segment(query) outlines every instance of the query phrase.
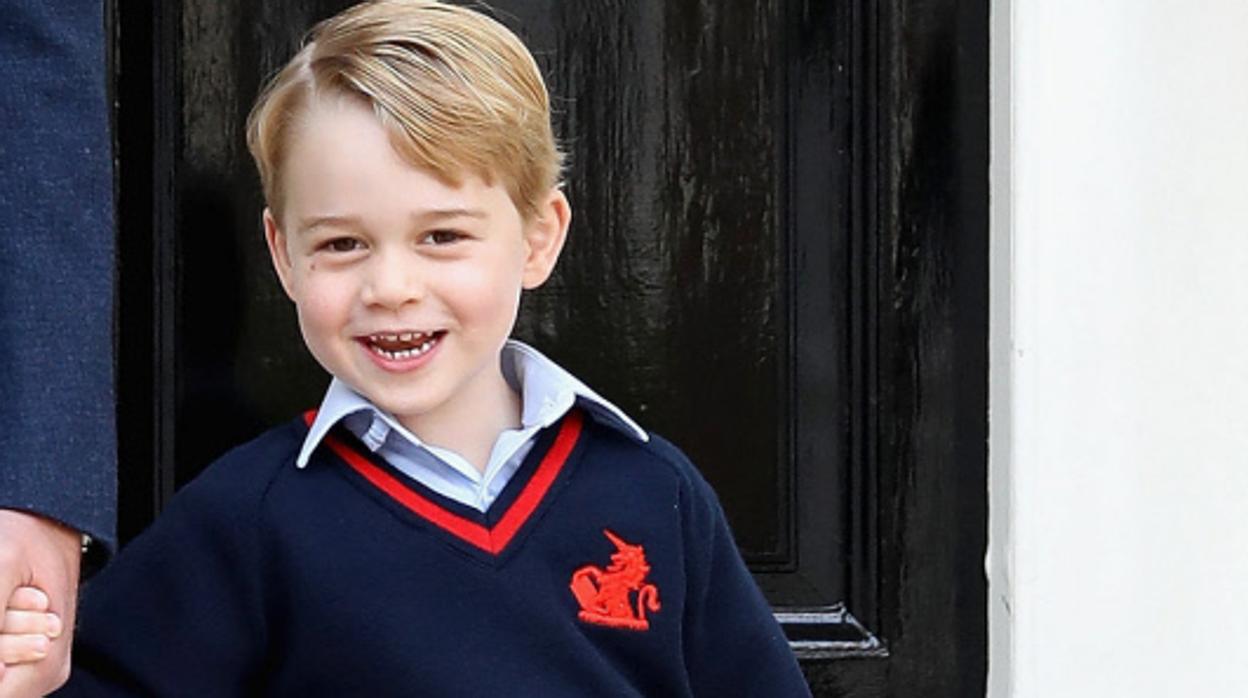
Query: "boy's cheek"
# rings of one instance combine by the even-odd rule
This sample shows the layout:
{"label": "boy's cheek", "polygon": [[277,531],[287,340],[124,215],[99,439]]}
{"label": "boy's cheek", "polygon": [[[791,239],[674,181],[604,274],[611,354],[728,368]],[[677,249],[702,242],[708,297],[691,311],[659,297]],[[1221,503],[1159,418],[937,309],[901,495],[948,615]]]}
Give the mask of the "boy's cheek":
{"label": "boy's cheek", "polygon": [[348,314],[349,300],[341,290],[336,290],[332,284],[327,284],[324,279],[315,274],[304,274],[293,282],[294,290],[291,299],[295,306],[301,324],[310,327],[326,327],[335,323],[341,324]]}
{"label": "boy's cheek", "polygon": [[324,275],[310,274],[303,279],[303,291],[296,300],[297,305],[309,312],[321,316],[328,316],[333,314],[348,303],[350,298],[350,292],[324,278]]}

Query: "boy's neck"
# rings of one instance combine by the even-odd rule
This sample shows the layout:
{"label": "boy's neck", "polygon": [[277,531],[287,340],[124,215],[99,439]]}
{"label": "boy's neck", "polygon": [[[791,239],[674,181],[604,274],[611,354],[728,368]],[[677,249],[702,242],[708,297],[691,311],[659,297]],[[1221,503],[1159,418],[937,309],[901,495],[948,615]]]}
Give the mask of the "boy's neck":
{"label": "boy's neck", "polygon": [[497,438],[505,430],[521,427],[522,397],[508,385],[500,370],[494,370],[488,375],[479,376],[458,395],[431,413],[400,418],[400,423],[427,444],[452,451],[463,457],[483,474]]}

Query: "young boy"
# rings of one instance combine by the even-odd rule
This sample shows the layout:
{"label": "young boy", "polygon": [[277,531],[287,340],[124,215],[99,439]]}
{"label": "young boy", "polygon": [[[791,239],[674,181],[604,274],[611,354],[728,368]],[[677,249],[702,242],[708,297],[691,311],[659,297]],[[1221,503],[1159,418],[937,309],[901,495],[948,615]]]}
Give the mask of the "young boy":
{"label": "young boy", "polygon": [[309,41],[262,94],[249,119],[248,140],[264,185],[266,239],[278,277],[295,306],[306,345],[334,378],[319,409],[230,452],[179,493],[159,520],[89,585],[81,605],[75,671],[64,694],[77,695],[788,696],[809,694],[788,644],[738,554],[714,494],[683,455],[533,349],[509,340],[521,292],[547,280],[564,242],[571,210],[558,185],[561,157],[552,137],[547,93],[532,57],[511,32],[479,13],[429,0],[381,0],[353,8],[315,27]]}

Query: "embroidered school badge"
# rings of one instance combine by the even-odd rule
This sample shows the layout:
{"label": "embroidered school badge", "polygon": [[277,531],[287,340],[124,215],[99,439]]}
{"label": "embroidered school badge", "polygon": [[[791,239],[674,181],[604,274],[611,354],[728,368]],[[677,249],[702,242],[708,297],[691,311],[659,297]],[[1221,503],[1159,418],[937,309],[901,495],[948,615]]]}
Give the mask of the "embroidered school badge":
{"label": "embroidered school badge", "polygon": [[586,565],[576,570],[572,576],[570,588],[581,608],[578,617],[584,622],[617,628],[641,631],[650,629],[645,611],[656,612],[660,610],[658,590],[654,584],[645,581],[651,569],[645,557],[643,546],[630,544],[605,528],[603,533],[617,548],[605,570],[593,565]]}

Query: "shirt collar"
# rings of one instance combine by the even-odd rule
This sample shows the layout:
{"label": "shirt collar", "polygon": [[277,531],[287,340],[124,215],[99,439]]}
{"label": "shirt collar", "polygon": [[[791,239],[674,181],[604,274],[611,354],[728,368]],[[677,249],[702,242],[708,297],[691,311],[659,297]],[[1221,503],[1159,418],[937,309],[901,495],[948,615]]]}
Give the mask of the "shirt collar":
{"label": "shirt collar", "polygon": [[[579,401],[589,415],[597,421],[639,441],[649,441],[648,433],[619,408],[603,398],[570,373],[532,347],[516,340],[507,340],[501,354],[502,367],[505,380],[520,392],[522,400],[522,427],[546,427],[556,422]],[[418,446],[423,446],[418,438],[404,427],[391,415],[377,408],[366,398],[335,377],[329,387],[297,457],[296,465],[301,468],[306,465],[316,447],[334,425],[353,414],[369,413],[375,426],[396,431]]]}

